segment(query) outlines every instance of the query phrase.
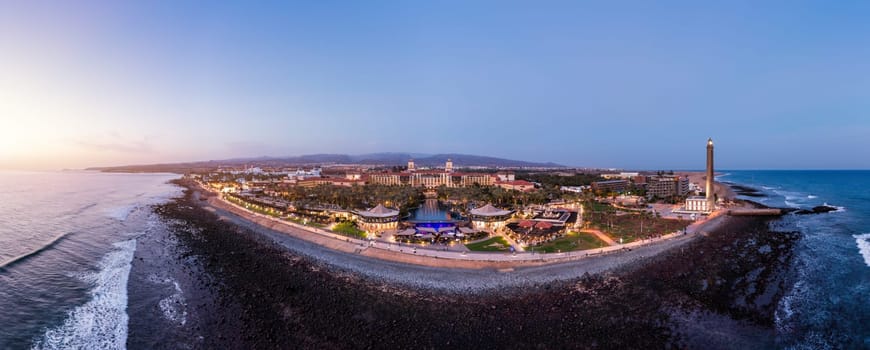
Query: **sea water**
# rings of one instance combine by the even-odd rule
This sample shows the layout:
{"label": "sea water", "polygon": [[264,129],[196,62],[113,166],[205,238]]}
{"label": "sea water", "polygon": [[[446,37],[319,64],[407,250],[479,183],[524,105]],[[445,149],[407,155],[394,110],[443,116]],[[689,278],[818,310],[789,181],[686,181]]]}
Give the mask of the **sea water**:
{"label": "sea water", "polygon": [[[185,280],[166,272],[190,267],[169,265],[173,242],[172,236],[149,207],[180,194],[180,189],[166,182],[178,175],[150,174],[108,174],[89,172],[64,172],[46,173],[0,172],[0,267],[0,349],[55,348],[147,348],[151,346],[185,347],[183,342],[198,338],[195,332],[175,332],[172,327],[195,328],[195,310],[187,307],[187,298],[196,297],[193,289],[185,289]],[[758,188],[766,197],[746,197],[776,207],[810,208],[825,204],[837,207],[838,211],[814,215],[789,215],[774,223],[781,229],[798,230],[804,235],[795,248],[795,256],[789,267],[786,290],[776,312],[777,346],[784,348],[807,349],[830,348],[870,348],[870,186],[870,171],[725,171],[718,179]],[[133,313],[156,313],[153,317],[130,318]],[[144,258],[135,265],[136,255]]]}
{"label": "sea water", "polygon": [[126,348],[128,329],[128,281],[138,238],[159,228],[158,219],[151,209],[152,204],[164,202],[181,193],[179,187],[166,183],[179,175],[161,174],[114,174],[78,171],[64,172],[0,172],[0,311],[0,349],[115,349]]}
{"label": "sea water", "polygon": [[776,314],[777,343],[780,347],[802,349],[847,348],[870,348],[870,171],[723,171],[717,179],[749,186],[760,190],[766,197],[745,197],[770,206],[807,209],[821,205],[836,207],[836,211],[823,214],[805,215],[789,215],[774,224],[782,228],[800,231],[803,237],[795,247],[795,255],[790,268],[787,290],[781,301]]}

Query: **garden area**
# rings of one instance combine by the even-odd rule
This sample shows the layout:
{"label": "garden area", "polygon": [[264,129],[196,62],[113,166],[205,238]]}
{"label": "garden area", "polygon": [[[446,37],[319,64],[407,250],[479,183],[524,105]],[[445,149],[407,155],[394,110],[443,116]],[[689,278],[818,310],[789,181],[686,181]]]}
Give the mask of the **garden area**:
{"label": "garden area", "polygon": [[593,234],[584,232],[570,232],[564,236],[537,246],[528,247],[528,251],[547,253],[569,252],[570,251],[600,248],[607,246],[608,245]]}
{"label": "garden area", "polygon": [[356,227],[355,223],[350,221],[346,221],[335,224],[332,231],[340,234],[356,238],[366,238],[366,232]]}
{"label": "garden area", "polygon": [[500,252],[509,251],[510,244],[501,236],[497,236],[486,240],[478,242],[466,244],[467,248],[472,251],[495,252]]}
{"label": "garden area", "polygon": [[693,222],[689,220],[685,220],[665,219],[654,216],[649,212],[628,212],[612,210],[597,210],[591,213],[587,212],[585,219],[589,222],[591,228],[595,228],[604,232],[618,242],[622,238],[622,243],[628,243],[640,239],[645,239],[659,236],[682,230]]}

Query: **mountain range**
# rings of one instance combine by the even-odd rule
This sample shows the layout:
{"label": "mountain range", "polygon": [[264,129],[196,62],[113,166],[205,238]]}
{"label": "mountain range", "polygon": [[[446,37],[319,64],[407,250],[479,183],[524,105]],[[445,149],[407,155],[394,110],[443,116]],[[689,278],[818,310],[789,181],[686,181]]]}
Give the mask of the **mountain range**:
{"label": "mountain range", "polygon": [[419,154],[386,152],[355,155],[339,154],[317,154],[283,157],[265,157],[243,158],[176,163],[140,165],[131,165],[111,167],[94,167],[87,170],[94,170],[114,172],[170,172],[181,173],[185,172],[212,169],[218,166],[242,166],[279,167],[342,164],[349,164],[395,166],[406,165],[409,159],[414,159],[416,165],[420,167],[430,167],[443,166],[447,159],[451,159],[456,167],[535,168],[558,168],[566,166],[550,162],[534,162],[493,157],[461,154]]}

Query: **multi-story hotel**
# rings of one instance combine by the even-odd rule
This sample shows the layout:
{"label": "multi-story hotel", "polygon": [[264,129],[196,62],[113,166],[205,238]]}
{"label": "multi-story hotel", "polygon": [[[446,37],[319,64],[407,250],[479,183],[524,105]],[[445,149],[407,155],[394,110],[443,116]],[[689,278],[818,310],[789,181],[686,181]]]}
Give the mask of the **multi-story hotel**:
{"label": "multi-story hotel", "polygon": [[452,160],[448,159],[443,170],[417,170],[413,160],[409,160],[407,170],[403,172],[381,173],[368,174],[368,182],[373,184],[392,185],[400,185],[417,186],[431,188],[442,186],[453,187],[464,187],[476,184],[483,186],[492,186],[499,180],[498,176],[493,174],[479,173],[468,173],[454,172]]}
{"label": "multi-story hotel", "polygon": [[686,195],[689,191],[689,181],[687,177],[673,176],[652,176],[647,178],[647,195],[651,197],[667,198],[673,196],[681,196]]}

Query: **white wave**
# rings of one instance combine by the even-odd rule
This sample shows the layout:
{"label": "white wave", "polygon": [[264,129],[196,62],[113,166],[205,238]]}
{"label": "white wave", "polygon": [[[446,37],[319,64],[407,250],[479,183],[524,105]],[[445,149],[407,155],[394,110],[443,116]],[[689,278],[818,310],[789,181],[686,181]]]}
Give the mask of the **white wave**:
{"label": "white wave", "polygon": [[105,210],[107,215],[107,216],[114,219],[121,221],[125,221],[127,218],[137,207],[136,205],[129,205],[127,206],[123,206]]}
{"label": "white wave", "polygon": [[185,325],[187,314],[186,307],[187,305],[181,289],[177,281],[172,281],[176,292],[170,296],[161,300],[158,304],[165,318],[181,325]]}
{"label": "white wave", "polygon": [[792,208],[797,208],[801,207],[797,204],[786,199],[784,202],[785,205]]}
{"label": "white wave", "polygon": [[846,207],[842,206],[831,205],[826,202],[824,202],[823,205],[824,206],[835,208],[836,208],[836,210],[832,212],[842,212],[846,211]]}
{"label": "white wave", "polygon": [[818,198],[817,196],[813,195],[808,195],[807,198],[810,199],[814,199]]}
{"label": "white wave", "polygon": [[870,233],[866,233],[859,235],[852,235],[856,240],[857,245],[860,253],[863,257],[866,265],[870,266]]}
{"label": "white wave", "polygon": [[128,332],[127,295],[127,285],[133,257],[136,247],[136,240],[132,239],[113,244],[118,249],[104,256],[99,263],[100,271],[84,276],[85,280],[94,284],[91,294],[91,300],[69,312],[68,316],[62,325],[46,331],[42,339],[34,345],[33,349],[125,349]]}

